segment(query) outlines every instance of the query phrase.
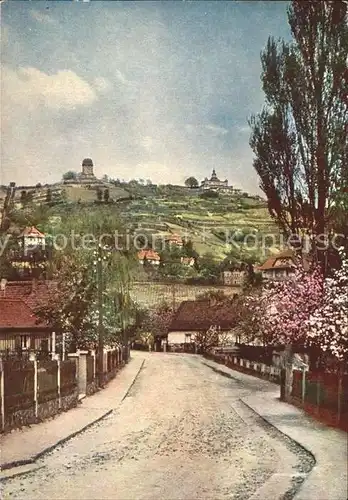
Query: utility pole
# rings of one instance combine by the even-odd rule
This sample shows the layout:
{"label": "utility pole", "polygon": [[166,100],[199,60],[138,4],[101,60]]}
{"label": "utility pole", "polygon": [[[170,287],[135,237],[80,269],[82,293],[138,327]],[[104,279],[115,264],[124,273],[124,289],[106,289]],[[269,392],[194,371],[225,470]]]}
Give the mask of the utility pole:
{"label": "utility pole", "polygon": [[102,249],[99,244],[97,255],[97,280],[98,302],[98,368],[99,386],[103,388],[104,382],[104,378],[103,374],[104,370],[104,338],[103,315],[103,262]]}

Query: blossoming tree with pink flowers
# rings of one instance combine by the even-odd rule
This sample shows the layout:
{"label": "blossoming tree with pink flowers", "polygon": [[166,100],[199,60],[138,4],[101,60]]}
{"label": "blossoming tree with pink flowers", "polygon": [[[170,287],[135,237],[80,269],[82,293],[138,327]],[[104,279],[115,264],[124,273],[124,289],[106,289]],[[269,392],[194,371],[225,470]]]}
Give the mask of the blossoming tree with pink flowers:
{"label": "blossoming tree with pink flowers", "polygon": [[306,337],[308,329],[307,321],[311,315],[321,303],[323,296],[323,276],[319,267],[315,267],[309,272],[305,272],[303,268],[299,265],[291,279],[279,282],[273,283],[265,287],[262,296],[262,301],[264,314],[261,319],[261,328],[264,334],[269,338],[272,343],[277,343],[285,345],[304,345],[306,341]]}
{"label": "blossoming tree with pink flowers", "polygon": [[307,344],[317,346],[323,351],[335,357],[339,361],[348,362],[348,257],[341,251],[342,264],[340,268],[334,272],[332,278],[326,278],[324,283],[323,298],[321,302],[306,323],[308,328],[307,333]]}

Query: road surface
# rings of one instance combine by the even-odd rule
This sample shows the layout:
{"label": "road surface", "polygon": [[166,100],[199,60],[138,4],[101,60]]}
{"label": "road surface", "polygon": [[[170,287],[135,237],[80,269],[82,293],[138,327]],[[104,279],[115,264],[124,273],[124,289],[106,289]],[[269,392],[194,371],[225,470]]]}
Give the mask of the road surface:
{"label": "road surface", "polygon": [[119,408],[108,417],[58,448],[38,462],[43,468],[24,476],[10,479],[4,484],[5,499],[70,499],[160,500],[229,499],[238,500],[289,499],[293,497],[291,477],[299,466],[299,453],[241,402],[240,398],[261,388],[259,379],[243,384],[215,372],[205,364],[203,358],[185,354],[145,353],[145,364],[128,395]]}

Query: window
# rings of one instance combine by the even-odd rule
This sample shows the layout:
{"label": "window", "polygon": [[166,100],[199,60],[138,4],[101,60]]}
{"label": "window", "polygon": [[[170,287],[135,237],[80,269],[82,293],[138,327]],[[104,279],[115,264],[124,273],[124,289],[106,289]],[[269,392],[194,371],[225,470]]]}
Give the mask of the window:
{"label": "window", "polygon": [[30,345],[30,337],[27,335],[21,335],[20,340],[21,349],[25,350],[29,349]]}

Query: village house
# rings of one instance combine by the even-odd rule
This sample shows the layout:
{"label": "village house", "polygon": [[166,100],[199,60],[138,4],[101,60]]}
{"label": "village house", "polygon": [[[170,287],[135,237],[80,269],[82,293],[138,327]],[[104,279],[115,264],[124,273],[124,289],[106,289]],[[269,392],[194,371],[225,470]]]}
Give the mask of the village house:
{"label": "village house", "polygon": [[0,351],[21,351],[36,350],[50,352],[55,342],[55,335],[50,326],[39,319],[35,314],[35,309],[47,300],[50,289],[57,285],[53,282],[32,280],[33,281],[9,281],[2,279],[0,283]]}
{"label": "village house", "polygon": [[180,261],[184,266],[193,267],[195,264],[195,258],[193,257],[181,257]]}
{"label": "village house", "polygon": [[[288,278],[292,276],[298,266],[299,260],[293,250],[288,249],[288,250],[283,251],[274,256],[270,257],[260,266],[256,270],[262,273],[262,278],[266,280],[283,280]],[[309,266],[309,262],[308,258],[303,258],[302,261],[305,271]]]}
{"label": "village house", "polygon": [[160,255],[155,251],[151,249],[147,249],[149,250],[143,250],[139,251],[137,255],[139,263],[144,266],[144,263],[148,263],[155,266],[159,265],[161,260]]}
{"label": "village house", "polygon": [[9,251],[9,257],[11,265],[21,279],[36,277],[38,277],[45,274],[47,260],[48,258],[48,250],[46,246],[46,236],[35,227],[31,226],[32,227],[26,227],[17,238],[18,248],[14,248]]}
{"label": "village house", "polygon": [[0,352],[7,352],[30,351],[30,350],[50,352],[52,340],[52,328],[47,324],[39,320],[35,315],[29,305],[20,299],[14,299],[0,298]]}
{"label": "village house", "polygon": [[231,332],[231,343],[234,343],[236,340],[232,332],[237,325],[237,318],[233,307],[227,302],[218,302],[214,299],[206,300],[185,301],[181,303],[168,329],[167,338],[167,342],[169,346],[183,346],[195,343],[195,338],[199,333],[206,332],[211,328],[217,328],[220,332],[225,334]]}
{"label": "village house", "polygon": [[173,234],[165,238],[165,243],[170,246],[170,245],[174,245],[179,247],[183,247],[183,240],[180,235],[175,234]]}
{"label": "village house", "polygon": [[25,254],[37,248],[41,249],[45,249],[46,239],[45,235],[41,232],[35,227],[31,226],[32,227],[26,227],[18,237],[19,243]]}
{"label": "village house", "polygon": [[241,287],[244,283],[247,276],[247,272],[243,270],[241,270],[230,268],[232,269],[227,269],[222,272],[221,275],[223,285],[228,286],[236,286]]}

